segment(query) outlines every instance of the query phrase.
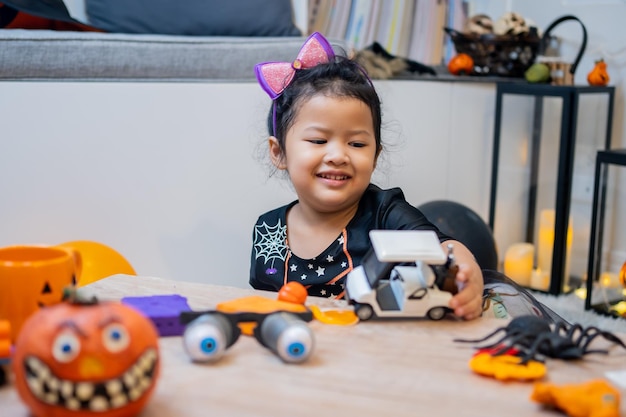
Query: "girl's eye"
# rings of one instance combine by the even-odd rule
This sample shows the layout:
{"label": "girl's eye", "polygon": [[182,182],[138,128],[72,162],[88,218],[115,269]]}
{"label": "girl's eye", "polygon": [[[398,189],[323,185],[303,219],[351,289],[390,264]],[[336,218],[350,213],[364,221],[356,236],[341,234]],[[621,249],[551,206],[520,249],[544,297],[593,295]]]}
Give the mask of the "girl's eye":
{"label": "girl's eye", "polygon": [[358,148],[362,148],[366,146],[366,144],[361,142],[354,142],[350,144],[352,145],[350,146]]}
{"label": "girl's eye", "polygon": [[126,329],[123,325],[116,323],[106,326],[103,330],[102,335],[102,339],[103,343],[107,350],[111,352],[116,353],[121,351],[127,348],[130,343],[130,337]]}
{"label": "girl's eye", "polygon": [[307,141],[313,144],[325,144],[327,141],[324,139],[310,139]]}
{"label": "girl's eye", "polygon": [[63,332],[56,337],[52,345],[52,356],[58,361],[62,363],[67,363],[71,361],[79,354],[81,346],[80,342],[74,334],[70,332]]}

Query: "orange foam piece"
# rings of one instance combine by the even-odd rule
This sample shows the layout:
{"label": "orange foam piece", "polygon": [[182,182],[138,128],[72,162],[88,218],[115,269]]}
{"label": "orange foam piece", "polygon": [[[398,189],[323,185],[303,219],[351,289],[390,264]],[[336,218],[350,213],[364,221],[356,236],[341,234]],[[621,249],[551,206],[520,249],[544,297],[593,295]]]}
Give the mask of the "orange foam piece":
{"label": "orange foam piece", "polygon": [[306,312],[309,310],[304,305],[272,299],[260,296],[254,295],[220,303],[216,305],[216,310],[226,313],[251,312],[256,313],[267,314],[279,311],[286,311],[298,313],[302,312]]}
{"label": "orange foam piece", "polygon": [[569,416],[574,417],[619,417],[620,413],[620,392],[604,380],[598,379],[579,384],[569,384],[559,385],[548,383],[536,383],[531,396],[531,400],[546,405],[552,406],[564,412]]}
{"label": "orange foam piece", "polygon": [[546,368],[544,364],[537,361],[531,360],[524,364],[521,364],[521,358],[510,355],[503,355],[493,356],[488,353],[478,353],[472,357],[469,363],[470,368],[475,372],[482,375],[494,377],[495,379],[504,381],[509,380],[536,380],[544,377],[546,373]]}
{"label": "orange foam piece", "polygon": [[[268,314],[280,311],[285,311],[297,313],[307,312],[308,308],[303,305],[285,301],[277,300],[255,295],[228,301],[217,304],[216,310],[226,313],[237,313],[248,312],[264,314]],[[253,335],[257,322],[242,322],[238,325],[244,335]]]}

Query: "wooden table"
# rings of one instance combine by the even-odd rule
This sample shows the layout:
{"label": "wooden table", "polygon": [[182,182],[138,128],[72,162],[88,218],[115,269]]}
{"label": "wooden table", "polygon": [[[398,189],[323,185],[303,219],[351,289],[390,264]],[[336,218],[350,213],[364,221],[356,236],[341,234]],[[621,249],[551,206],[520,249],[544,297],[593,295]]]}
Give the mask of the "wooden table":
{"label": "wooden table", "polygon": [[[533,383],[525,382],[502,382],[475,374],[468,367],[468,362],[474,351],[471,345],[453,342],[454,337],[471,338],[485,335],[496,327],[506,324],[504,320],[482,318],[469,322],[444,319],[438,322],[426,320],[370,321],[351,326],[334,326],[315,321],[310,323],[316,337],[316,347],[312,357],[304,364],[285,364],[251,337],[242,336],[217,364],[201,365],[192,363],[184,351],[180,337],[161,338],[162,373],[155,392],[142,413],[142,417],[175,416],[272,416],[415,416],[422,415],[478,417],[510,415],[529,416],[557,416],[529,399]],[[274,299],[276,294],[248,289],[181,282],[155,278],[118,275],[94,283],[81,289],[102,299],[118,299],[124,296],[179,294],[187,297],[191,307],[198,310],[214,308],[216,303],[254,294],[266,295]],[[626,369],[626,350],[612,349],[610,355],[590,355],[579,361],[548,360],[547,381],[555,383],[581,383],[596,378],[604,378],[605,371]],[[9,417],[27,417],[28,413],[12,386],[0,388],[0,415]],[[346,307],[342,301],[311,298],[307,302],[325,307]],[[626,390],[614,384],[622,394],[621,415],[626,415]]]}

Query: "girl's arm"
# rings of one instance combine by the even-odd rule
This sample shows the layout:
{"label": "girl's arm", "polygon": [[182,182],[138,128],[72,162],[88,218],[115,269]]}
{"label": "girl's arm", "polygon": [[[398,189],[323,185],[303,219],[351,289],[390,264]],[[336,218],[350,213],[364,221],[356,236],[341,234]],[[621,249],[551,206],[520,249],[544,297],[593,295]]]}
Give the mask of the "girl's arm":
{"label": "girl's arm", "polygon": [[452,243],[456,263],[459,268],[456,276],[456,280],[459,291],[450,301],[449,305],[454,311],[455,315],[463,318],[469,320],[480,317],[482,313],[482,299],[484,286],[482,272],[473,255],[465,245],[458,241],[454,240],[448,240],[441,243],[442,248],[447,254],[448,245]]}

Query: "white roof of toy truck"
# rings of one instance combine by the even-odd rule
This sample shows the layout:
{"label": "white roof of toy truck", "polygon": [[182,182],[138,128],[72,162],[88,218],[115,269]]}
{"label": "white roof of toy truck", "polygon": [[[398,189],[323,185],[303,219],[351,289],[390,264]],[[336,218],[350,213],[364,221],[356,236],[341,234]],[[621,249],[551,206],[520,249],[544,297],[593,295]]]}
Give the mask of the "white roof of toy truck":
{"label": "white roof of toy truck", "polygon": [[382,262],[405,262],[422,261],[429,264],[443,264],[446,260],[446,255],[440,245],[439,239],[434,231],[420,230],[372,230],[369,235],[378,260]]}

